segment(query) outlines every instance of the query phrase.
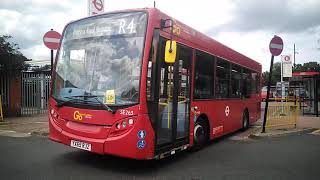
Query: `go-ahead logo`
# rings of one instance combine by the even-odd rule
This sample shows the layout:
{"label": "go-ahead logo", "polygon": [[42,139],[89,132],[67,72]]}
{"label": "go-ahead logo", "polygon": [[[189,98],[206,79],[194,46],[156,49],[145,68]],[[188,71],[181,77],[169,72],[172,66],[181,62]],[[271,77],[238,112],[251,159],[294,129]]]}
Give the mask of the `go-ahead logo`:
{"label": "go-ahead logo", "polygon": [[92,115],[83,113],[81,113],[78,111],[74,111],[73,117],[75,121],[76,120],[80,121],[84,118],[82,117],[88,118],[92,118]]}

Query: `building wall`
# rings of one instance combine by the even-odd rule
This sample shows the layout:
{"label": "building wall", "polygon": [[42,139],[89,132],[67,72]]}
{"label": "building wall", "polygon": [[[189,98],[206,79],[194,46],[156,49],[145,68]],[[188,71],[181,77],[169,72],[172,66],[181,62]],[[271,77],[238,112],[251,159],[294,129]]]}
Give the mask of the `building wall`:
{"label": "building wall", "polygon": [[10,81],[9,92],[10,96],[9,97],[9,103],[8,110],[7,114],[10,116],[20,116],[21,114],[21,80],[21,76],[20,74],[13,77],[10,77]]}

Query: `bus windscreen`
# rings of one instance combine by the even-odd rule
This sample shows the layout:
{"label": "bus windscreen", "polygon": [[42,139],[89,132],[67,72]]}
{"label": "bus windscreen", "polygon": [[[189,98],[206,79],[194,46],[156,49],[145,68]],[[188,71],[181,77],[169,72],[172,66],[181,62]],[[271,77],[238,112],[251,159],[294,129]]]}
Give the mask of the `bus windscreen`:
{"label": "bus windscreen", "polygon": [[147,15],[143,12],[131,12],[127,13],[119,13],[96,16],[73,22],[66,27],[63,37],[56,66],[54,70],[53,97],[61,102],[65,102],[77,98],[79,99],[93,95],[96,99],[91,98],[93,103],[97,99],[101,102],[113,106],[128,105],[138,103],[141,66],[142,57],[147,21]]}

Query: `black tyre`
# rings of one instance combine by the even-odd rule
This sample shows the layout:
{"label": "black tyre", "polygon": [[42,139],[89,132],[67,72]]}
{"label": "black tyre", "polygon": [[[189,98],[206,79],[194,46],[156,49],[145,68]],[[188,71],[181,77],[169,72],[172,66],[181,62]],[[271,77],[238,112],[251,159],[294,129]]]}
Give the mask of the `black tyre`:
{"label": "black tyre", "polygon": [[247,110],[246,109],[243,113],[243,119],[242,130],[245,130],[249,128],[249,114]]}
{"label": "black tyre", "polygon": [[196,123],[194,127],[194,149],[199,150],[197,149],[201,149],[207,142],[209,137],[208,129],[208,125],[207,124],[204,120],[200,119],[196,122]]}

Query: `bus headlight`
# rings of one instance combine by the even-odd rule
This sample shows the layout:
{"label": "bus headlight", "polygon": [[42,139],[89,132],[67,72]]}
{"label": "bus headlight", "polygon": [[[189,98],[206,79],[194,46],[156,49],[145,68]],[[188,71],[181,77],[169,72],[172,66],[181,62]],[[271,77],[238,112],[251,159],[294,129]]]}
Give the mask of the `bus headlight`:
{"label": "bus headlight", "polygon": [[135,122],[135,117],[131,117],[129,118],[120,120],[115,123],[110,133],[110,136],[118,136],[127,132],[132,128]]}
{"label": "bus headlight", "polygon": [[50,113],[53,117],[57,119],[58,117],[58,113],[56,112],[57,111],[52,108],[50,112]]}

